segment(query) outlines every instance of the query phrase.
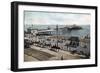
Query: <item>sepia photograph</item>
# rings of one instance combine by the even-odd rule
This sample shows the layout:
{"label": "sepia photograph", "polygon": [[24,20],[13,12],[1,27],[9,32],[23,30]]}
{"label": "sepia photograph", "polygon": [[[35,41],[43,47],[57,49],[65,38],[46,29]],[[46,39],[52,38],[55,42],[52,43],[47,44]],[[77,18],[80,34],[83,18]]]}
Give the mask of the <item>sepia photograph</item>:
{"label": "sepia photograph", "polygon": [[80,13],[62,12],[53,12],[35,11],[24,11],[24,60],[25,62],[38,61],[45,61],[62,60],[67,60],[84,59],[89,59],[91,55],[90,52],[91,48],[90,50],[90,30],[91,18],[91,14],[87,13]]}

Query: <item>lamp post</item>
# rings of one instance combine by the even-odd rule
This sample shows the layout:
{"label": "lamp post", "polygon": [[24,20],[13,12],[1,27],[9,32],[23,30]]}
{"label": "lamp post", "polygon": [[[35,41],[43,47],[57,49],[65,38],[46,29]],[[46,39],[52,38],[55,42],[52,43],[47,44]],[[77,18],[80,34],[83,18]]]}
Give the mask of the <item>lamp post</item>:
{"label": "lamp post", "polygon": [[56,29],[57,41],[57,48],[58,46],[58,25],[56,25]]}

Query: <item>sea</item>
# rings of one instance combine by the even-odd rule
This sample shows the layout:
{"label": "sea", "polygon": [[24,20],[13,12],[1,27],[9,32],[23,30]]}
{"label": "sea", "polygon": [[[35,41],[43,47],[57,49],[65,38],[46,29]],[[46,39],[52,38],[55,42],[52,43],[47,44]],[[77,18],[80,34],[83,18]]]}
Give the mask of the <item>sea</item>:
{"label": "sea", "polygon": [[76,25],[78,26],[82,28],[82,29],[73,30],[69,30],[66,28],[64,27],[68,27],[73,25],[27,25],[24,26],[24,30],[27,30],[29,28],[33,29],[44,30],[49,29],[50,30],[54,30],[53,33],[55,36],[56,34],[56,27],[58,26],[58,33],[59,35],[68,36],[75,36],[79,37],[86,36],[86,35],[90,36],[90,25],[89,24],[86,24],[82,25]]}

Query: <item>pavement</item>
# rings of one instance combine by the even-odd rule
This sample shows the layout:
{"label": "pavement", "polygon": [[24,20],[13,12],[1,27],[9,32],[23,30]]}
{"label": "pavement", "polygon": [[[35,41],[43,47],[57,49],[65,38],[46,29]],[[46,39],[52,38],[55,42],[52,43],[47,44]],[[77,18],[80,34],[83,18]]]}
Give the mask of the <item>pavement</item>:
{"label": "pavement", "polygon": [[23,60],[27,62],[28,61],[41,61],[54,60],[67,60],[78,59],[82,59],[80,55],[76,54],[71,54],[70,52],[62,50],[59,50],[59,52],[51,51],[50,49],[38,47],[33,45],[32,44],[31,48],[23,50],[25,51],[24,57],[25,59]]}

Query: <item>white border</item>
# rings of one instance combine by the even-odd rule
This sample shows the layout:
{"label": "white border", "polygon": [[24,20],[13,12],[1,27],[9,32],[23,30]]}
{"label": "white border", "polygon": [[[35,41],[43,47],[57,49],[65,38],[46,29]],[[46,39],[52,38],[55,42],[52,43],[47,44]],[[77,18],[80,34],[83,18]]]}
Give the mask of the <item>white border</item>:
{"label": "white border", "polygon": [[[18,18],[18,22],[19,20],[18,24],[19,28],[18,29],[18,36],[19,34],[18,39],[19,37],[18,42],[19,40],[18,45],[19,45],[18,48],[18,68],[30,68],[43,67],[58,66],[63,66],[67,65],[65,66],[78,65],[91,64],[95,64],[95,10],[91,9],[81,9],[77,8],[79,9],[75,8],[67,8],[53,7],[39,6],[33,6],[19,5],[18,10],[18,15],[19,13]],[[42,11],[57,12],[68,12],[83,13],[90,13],[91,15],[91,34],[90,32],[91,36],[91,41],[90,39],[91,43],[91,52],[90,50],[91,54],[91,59],[73,60],[56,61],[47,61],[33,62],[35,61],[31,62],[24,62],[24,40],[23,42],[24,38],[24,32],[23,34],[24,30],[24,29],[23,25],[24,27],[23,18],[24,14],[23,16],[24,11],[23,13],[24,10],[35,11]]]}

